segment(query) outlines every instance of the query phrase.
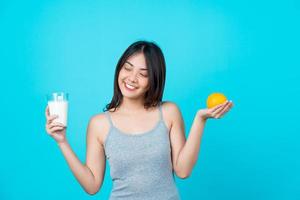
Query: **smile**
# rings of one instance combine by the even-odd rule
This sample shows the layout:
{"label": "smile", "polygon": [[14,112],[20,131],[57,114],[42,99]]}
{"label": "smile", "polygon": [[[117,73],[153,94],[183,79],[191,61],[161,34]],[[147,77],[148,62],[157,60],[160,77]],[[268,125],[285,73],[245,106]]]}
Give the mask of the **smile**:
{"label": "smile", "polygon": [[124,84],[125,86],[125,88],[132,91],[136,89],[136,87],[134,87],[126,83]]}

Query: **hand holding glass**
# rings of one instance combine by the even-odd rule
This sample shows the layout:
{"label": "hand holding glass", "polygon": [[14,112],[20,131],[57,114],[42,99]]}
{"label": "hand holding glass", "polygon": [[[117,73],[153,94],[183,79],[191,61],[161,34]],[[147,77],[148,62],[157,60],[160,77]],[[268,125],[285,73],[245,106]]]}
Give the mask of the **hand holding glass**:
{"label": "hand holding glass", "polygon": [[47,99],[49,108],[50,116],[55,115],[59,116],[57,117],[59,118],[54,119],[54,122],[57,122],[62,124],[65,126],[67,126],[68,108],[68,93],[60,92],[56,92],[47,95]]}

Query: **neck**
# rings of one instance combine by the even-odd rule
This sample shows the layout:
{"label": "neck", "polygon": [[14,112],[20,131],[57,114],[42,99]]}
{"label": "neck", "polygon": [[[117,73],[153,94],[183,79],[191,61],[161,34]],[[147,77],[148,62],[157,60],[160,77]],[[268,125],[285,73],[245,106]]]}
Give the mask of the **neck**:
{"label": "neck", "polygon": [[144,100],[142,99],[129,99],[124,97],[120,106],[119,109],[121,111],[133,113],[139,113],[137,112],[145,111],[144,104]]}

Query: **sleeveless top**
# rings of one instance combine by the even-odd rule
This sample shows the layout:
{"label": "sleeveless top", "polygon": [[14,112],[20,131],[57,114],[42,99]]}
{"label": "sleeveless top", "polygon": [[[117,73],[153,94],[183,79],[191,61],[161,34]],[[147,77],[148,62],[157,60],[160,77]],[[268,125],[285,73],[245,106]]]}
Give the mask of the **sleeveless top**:
{"label": "sleeveless top", "polygon": [[171,149],[168,130],[163,120],[161,105],[159,103],[159,108],[160,118],[155,127],[148,131],[137,134],[130,134],[123,132],[113,125],[110,114],[107,110],[105,114],[110,124],[110,129],[108,134],[104,143],[105,156],[109,163],[110,169],[110,175],[113,181],[113,185],[109,200],[179,200],[180,198],[175,182],[171,159]]}

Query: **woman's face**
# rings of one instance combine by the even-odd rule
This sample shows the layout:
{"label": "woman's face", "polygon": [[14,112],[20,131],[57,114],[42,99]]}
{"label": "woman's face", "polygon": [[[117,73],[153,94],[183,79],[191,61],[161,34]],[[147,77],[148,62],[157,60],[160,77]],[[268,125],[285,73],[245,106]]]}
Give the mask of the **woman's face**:
{"label": "woman's face", "polygon": [[148,71],[145,59],[143,53],[138,53],[129,57],[125,63],[122,67],[119,73],[118,81],[119,87],[124,97],[136,99],[139,98],[144,97],[144,95],[147,91],[149,86]]}

